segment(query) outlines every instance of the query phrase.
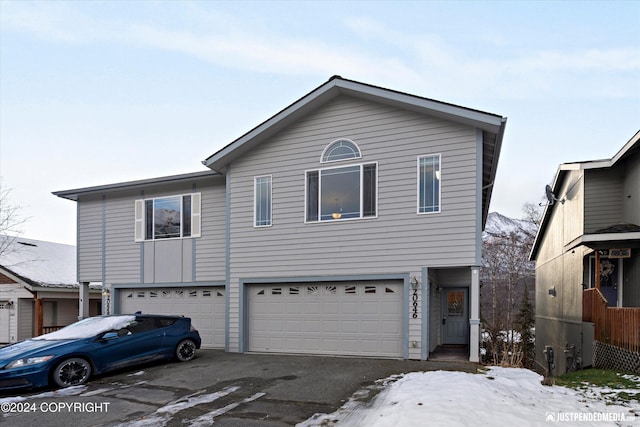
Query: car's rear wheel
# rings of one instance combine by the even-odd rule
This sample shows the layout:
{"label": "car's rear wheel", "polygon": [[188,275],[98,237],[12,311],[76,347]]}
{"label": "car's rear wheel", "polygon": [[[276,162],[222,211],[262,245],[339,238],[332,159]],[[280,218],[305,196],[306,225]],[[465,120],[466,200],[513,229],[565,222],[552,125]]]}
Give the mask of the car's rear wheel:
{"label": "car's rear wheel", "polygon": [[60,387],[67,387],[81,385],[87,382],[92,372],[91,364],[86,360],[82,358],[69,358],[59,363],[54,369],[52,375],[54,382]]}
{"label": "car's rear wheel", "polygon": [[177,359],[182,362],[188,361],[192,360],[195,356],[196,350],[196,345],[193,341],[188,339],[184,339],[178,343],[175,354]]}

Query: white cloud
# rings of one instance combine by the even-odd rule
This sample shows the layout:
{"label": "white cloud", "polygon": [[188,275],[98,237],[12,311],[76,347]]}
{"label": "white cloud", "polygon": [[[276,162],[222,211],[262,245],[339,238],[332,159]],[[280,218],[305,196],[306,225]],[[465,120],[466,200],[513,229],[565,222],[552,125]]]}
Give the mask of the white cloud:
{"label": "white cloud", "polygon": [[[345,18],[342,24],[332,26],[338,31],[346,31],[345,42],[334,44],[324,41],[321,34],[297,38],[283,28],[275,28],[255,15],[248,19],[214,10],[205,10],[197,4],[186,3],[174,21],[132,15],[128,23],[105,17],[101,19],[82,12],[71,3],[31,3],[3,2],[2,24],[8,28],[28,32],[50,40],[71,43],[106,41],[182,53],[218,66],[252,72],[288,75],[318,75],[324,78],[334,74],[409,91],[464,101],[471,98],[493,96],[513,99],[572,96],[621,98],[637,96],[637,80],[631,77],[640,71],[640,48],[623,46],[606,49],[519,49],[499,47],[486,40],[471,47],[422,29],[414,30],[391,26],[368,16]],[[492,38],[498,37],[494,30]]]}

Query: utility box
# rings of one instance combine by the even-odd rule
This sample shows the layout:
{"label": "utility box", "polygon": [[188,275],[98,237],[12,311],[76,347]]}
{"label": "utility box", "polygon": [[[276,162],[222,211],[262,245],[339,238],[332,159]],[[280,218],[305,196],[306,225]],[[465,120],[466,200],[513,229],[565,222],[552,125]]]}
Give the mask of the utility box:
{"label": "utility box", "polygon": [[594,336],[595,324],[592,322],[582,322],[582,368],[593,366],[594,346]]}

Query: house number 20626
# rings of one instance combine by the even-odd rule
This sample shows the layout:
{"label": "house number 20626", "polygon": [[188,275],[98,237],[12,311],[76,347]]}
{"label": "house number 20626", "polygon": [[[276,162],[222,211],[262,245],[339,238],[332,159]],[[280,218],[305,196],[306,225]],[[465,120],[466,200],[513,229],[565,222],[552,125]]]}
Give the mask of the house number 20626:
{"label": "house number 20626", "polygon": [[418,317],[418,293],[417,289],[413,289],[412,300],[412,316],[414,319]]}

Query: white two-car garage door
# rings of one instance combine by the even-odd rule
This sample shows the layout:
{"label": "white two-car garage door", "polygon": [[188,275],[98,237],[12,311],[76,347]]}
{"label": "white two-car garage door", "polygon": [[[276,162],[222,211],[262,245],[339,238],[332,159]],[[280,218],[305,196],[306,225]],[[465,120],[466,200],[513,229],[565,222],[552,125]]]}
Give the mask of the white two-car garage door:
{"label": "white two-car garage door", "polygon": [[134,313],[138,311],[148,314],[160,314],[183,315],[192,319],[192,324],[199,332],[202,339],[202,346],[208,348],[225,348],[225,288],[203,287],[194,287],[192,288],[149,288],[119,289],[120,301],[119,312],[124,314]]}
{"label": "white two-car garage door", "polygon": [[363,283],[299,284],[251,285],[248,289],[248,351],[342,355],[353,355],[383,357],[402,357],[403,327],[402,294],[402,282],[371,282]]}

